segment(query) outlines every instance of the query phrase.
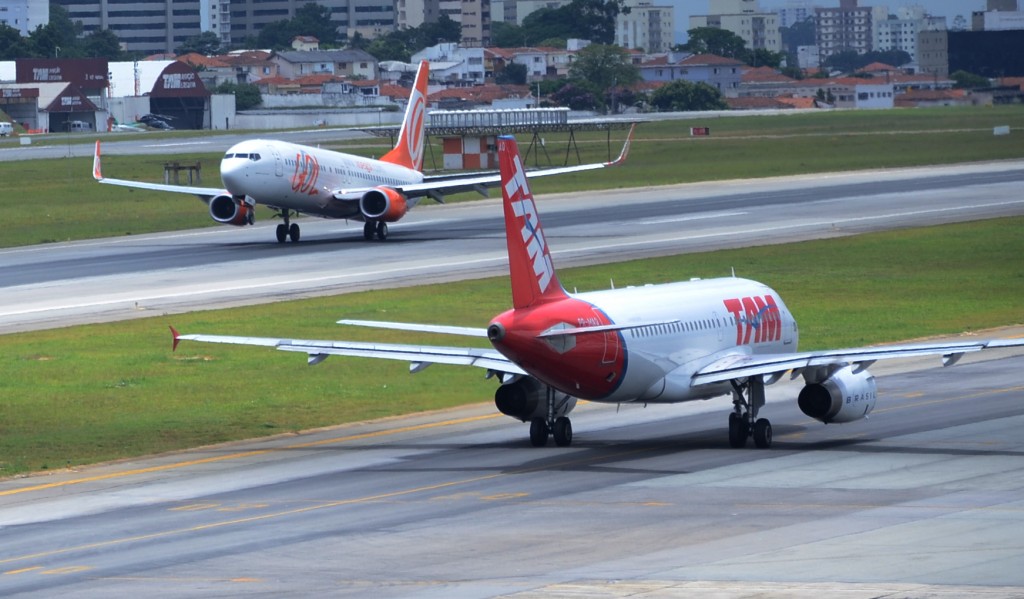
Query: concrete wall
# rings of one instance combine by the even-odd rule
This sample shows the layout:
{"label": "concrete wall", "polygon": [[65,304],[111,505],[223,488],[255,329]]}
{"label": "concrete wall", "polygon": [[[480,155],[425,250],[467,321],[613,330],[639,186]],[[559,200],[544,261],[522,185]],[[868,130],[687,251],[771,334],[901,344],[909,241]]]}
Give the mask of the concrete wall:
{"label": "concrete wall", "polygon": [[366,111],[335,111],[310,109],[306,110],[272,111],[256,110],[241,112],[237,114],[232,125],[232,129],[278,129],[323,126],[340,127],[349,126],[362,126],[395,125],[401,122],[404,113],[374,110]]}

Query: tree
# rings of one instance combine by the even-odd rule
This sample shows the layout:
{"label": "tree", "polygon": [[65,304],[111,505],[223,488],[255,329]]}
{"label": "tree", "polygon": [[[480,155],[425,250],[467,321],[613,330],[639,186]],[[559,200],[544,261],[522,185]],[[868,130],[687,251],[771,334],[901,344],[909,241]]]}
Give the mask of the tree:
{"label": "tree", "polygon": [[596,98],[604,98],[612,87],[629,87],[640,80],[639,70],[631,63],[630,56],[626,50],[618,46],[611,45],[591,44],[577,53],[577,58],[570,67],[569,77],[577,85],[589,89]]}
{"label": "tree", "polygon": [[415,52],[427,47],[446,42],[457,43],[461,41],[461,25],[446,14],[442,14],[435,22],[426,22],[419,26],[408,30],[409,36],[410,51]]}
{"label": "tree", "polygon": [[122,51],[119,38],[113,32],[108,29],[99,29],[87,35],[82,41],[82,49],[85,57],[94,58],[106,58],[113,61],[122,60],[124,57],[124,52]]}
{"label": "tree", "polygon": [[236,97],[236,110],[246,110],[254,108],[262,104],[262,96],[257,85],[246,83],[241,83],[223,82],[214,89],[215,93],[222,94],[231,94]]}
{"label": "tree", "polygon": [[316,37],[321,44],[331,46],[337,44],[338,40],[337,24],[331,20],[331,8],[312,2],[308,2],[296,10],[295,15],[291,22],[291,26],[294,33],[293,38],[298,35],[307,35]]}
{"label": "tree", "polygon": [[860,56],[856,51],[850,50],[846,50],[836,53],[826,58],[822,66],[845,73],[852,72],[864,65]]}
{"label": "tree", "polygon": [[988,78],[961,70],[950,73],[950,78],[955,82],[954,87],[960,89],[970,89],[991,87],[991,82]]}
{"label": "tree", "polygon": [[221,42],[217,34],[211,31],[207,31],[188,38],[176,49],[176,54],[181,55],[192,53],[197,53],[206,56],[213,56],[221,53]]}
{"label": "tree", "polygon": [[403,62],[407,63],[411,61],[411,53],[406,43],[397,37],[389,35],[385,35],[377,38],[372,41],[365,47],[365,51],[378,60],[378,62],[391,60]]}
{"label": "tree", "polygon": [[32,52],[28,44],[21,36],[18,30],[5,24],[0,24],[0,60],[14,60],[20,58],[32,57]]}
{"label": "tree", "polygon": [[527,77],[528,71],[526,66],[518,63],[511,62],[506,64],[505,68],[495,75],[495,83],[502,84],[525,85],[527,82]]}
{"label": "tree", "polygon": [[612,44],[614,40],[615,25],[618,14],[629,14],[629,8],[621,5],[618,0],[573,0],[570,4],[557,8],[542,8],[524,17],[521,29],[524,34],[522,43],[517,41],[511,47],[522,45],[535,45],[545,39],[587,39],[599,44]]}
{"label": "tree", "polygon": [[746,51],[746,45],[743,38],[730,31],[714,27],[700,27],[688,30],[689,40],[682,48],[695,54],[711,54],[731,58],[741,59]]}
{"label": "tree", "polygon": [[785,52],[790,55],[796,55],[799,46],[812,46],[816,44],[815,33],[815,22],[813,17],[809,17],[802,21],[796,22],[789,27],[781,27],[780,32],[782,40],[782,46]]}
{"label": "tree", "polygon": [[775,52],[763,48],[759,48],[754,50],[745,50],[738,58],[748,65],[756,67],[762,67],[766,66],[775,69],[779,68],[784,58],[784,54]]}
{"label": "tree", "polygon": [[38,26],[29,36],[30,47],[36,57],[81,57],[79,37],[82,31],[81,22],[72,22],[66,9],[57,4],[51,4],[50,9],[49,22],[45,25]]}
{"label": "tree", "polygon": [[331,12],[329,8],[310,2],[296,10],[295,16],[291,19],[278,21],[267,24],[261,30],[257,38],[258,47],[278,49],[288,48],[295,37],[300,35],[313,36],[317,38],[322,45],[330,46],[336,44],[338,40],[337,26],[331,19]]}
{"label": "tree", "polygon": [[651,96],[651,105],[661,111],[689,111],[722,110],[728,108],[720,92],[712,86],[704,82],[696,83],[683,80],[676,80],[657,89]]}
{"label": "tree", "polygon": [[506,48],[520,47],[525,45],[525,33],[523,28],[513,23],[501,22],[492,23],[491,36],[492,43],[495,47]]}
{"label": "tree", "polygon": [[549,96],[550,100],[559,106],[564,106],[574,110],[591,110],[598,107],[597,99],[592,92],[588,89],[572,83],[567,83],[560,89]]}

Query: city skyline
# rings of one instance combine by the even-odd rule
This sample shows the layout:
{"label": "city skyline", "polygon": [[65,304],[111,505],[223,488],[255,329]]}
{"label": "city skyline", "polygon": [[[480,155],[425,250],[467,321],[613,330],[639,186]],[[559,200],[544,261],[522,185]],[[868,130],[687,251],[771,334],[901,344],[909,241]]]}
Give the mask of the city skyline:
{"label": "city skyline", "polygon": [[[953,18],[958,15],[963,15],[969,27],[971,12],[985,10],[986,2],[982,0],[859,0],[859,6],[887,6],[891,12],[902,6],[921,5],[930,15],[946,17],[947,28],[952,25]],[[675,21],[676,25],[675,38],[677,43],[684,43],[691,15],[708,14],[708,0],[695,1],[689,0],[674,0],[670,3],[675,7]],[[760,0],[761,10],[773,11],[791,4],[793,0]],[[838,7],[839,0],[812,0],[810,4],[825,7]]]}

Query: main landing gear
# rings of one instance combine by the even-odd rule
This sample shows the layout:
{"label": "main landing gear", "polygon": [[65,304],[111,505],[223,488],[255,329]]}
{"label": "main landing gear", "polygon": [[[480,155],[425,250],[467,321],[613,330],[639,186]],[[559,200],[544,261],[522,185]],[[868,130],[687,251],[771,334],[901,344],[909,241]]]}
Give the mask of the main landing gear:
{"label": "main landing gear", "polygon": [[368,241],[372,240],[375,237],[381,241],[387,240],[388,232],[388,226],[386,222],[382,221],[374,221],[370,220],[365,222],[363,231],[364,239]]}
{"label": "main landing gear", "polygon": [[276,235],[278,243],[284,243],[289,237],[293,243],[297,243],[300,238],[300,229],[298,224],[290,223],[291,212],[288,210],[282,210],[278,212],[277,216],[283,219],[283,223],[278,225],[276,229]]}
{"label": "main landing gear", "polygon": [[765,418],[757,418],[758,410],[765,405],[764,386],[763,379],[759,376],[748,378],[743,384],[732,380],[734,411],[729,414],[729,445],[734,448],[741,448],[745,446],[748,437],[753,437],[755,446],[759,448],[769,448],[772,443],[772,428],[770,422]]}
{"label": "main landing gear", "polygon": [[[556,445],[560,447],[566,447],[571,444],[573,436],[571,420],[566,416],[554,416],[560,413],[568,413],[568,411],[563,412],[567,404],[574,399],[547,386],[546,398],[548,409],[548,414],[546,418],[537,417],[532,419],[530,425],[530,442],[533,447],[545,447],[549,434],[554,440]],[[562,395],[561,400],[556,396]],[[572,406],[568,406],[570,410]]]}

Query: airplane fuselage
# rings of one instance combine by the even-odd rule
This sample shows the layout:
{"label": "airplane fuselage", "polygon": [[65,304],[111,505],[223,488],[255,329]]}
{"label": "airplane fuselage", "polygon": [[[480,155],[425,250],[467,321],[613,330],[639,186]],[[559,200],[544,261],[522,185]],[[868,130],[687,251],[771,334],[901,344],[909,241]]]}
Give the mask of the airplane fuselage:
{"label": "airplane fuselage", "polygon": [[[509,333],[495,347],[538,379],[567,394],[584,399],[613,403],[627,402],[670,403],[714,397],[731,391],[729,384],[693,386],[691,376],[702,367],[729,354],[778,354],[796,351],[799,331],[793,317],[775,290],[755,281],[737,278],[720,278],[584,293],[499,315],[494,322],[501,323]],[[557,330],[578,327],[623,327],[647,323],[661,323],[575,335],[557,335]]]}
{"label": "airplane fuselage", "polygon": [[381,161],[323,149],[280,141],[255,139],[241,142],[231,147],[222,158],[220,166],[221,178],[225,188],[232,196],[252,198],[256,203],[306,214],[334,218],[360,218],[359,198],[363,194],[354,194],[350,197],[337,197],[333,194],[338,190],[398,186],[422,182],[424,176],[418,171]]}

